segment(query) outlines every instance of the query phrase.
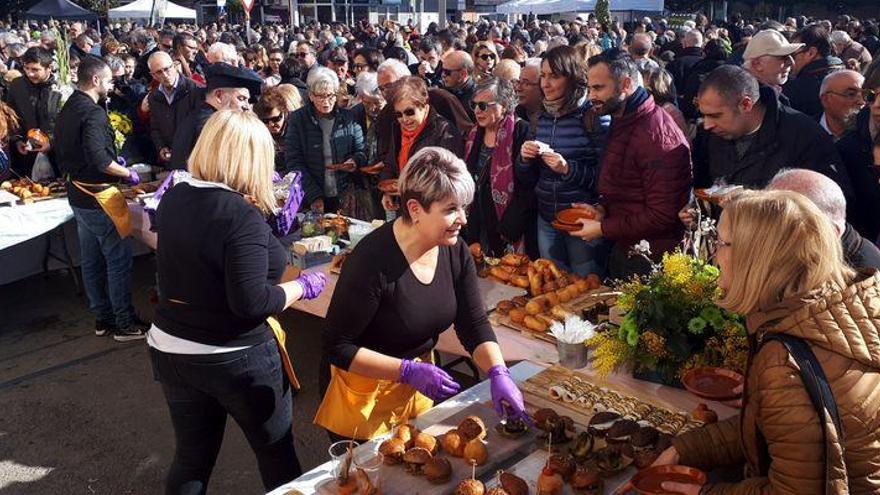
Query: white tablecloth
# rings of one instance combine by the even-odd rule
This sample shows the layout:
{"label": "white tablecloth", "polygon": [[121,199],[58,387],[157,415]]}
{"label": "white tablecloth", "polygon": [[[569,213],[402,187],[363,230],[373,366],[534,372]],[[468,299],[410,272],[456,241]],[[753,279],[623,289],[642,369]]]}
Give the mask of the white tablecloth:
{"label": "white tablecloth", "polygon": [[0,208],[0,251],[15,245],[40,236],[73,219],[73,212],[66,198],[59,198],[27,204]]}
{"label": "white tablecloth", "polygon": [[[491,397],[488,381],[483,381],[448,400],[432,408],[416,418],[413,422],[417,428],[424,429],[439,422],[463,409],[473,403],[490,401]],[[304,494],[314,494],[319,483],[323,482],[331,478],[332,463],[328,461],[288,483],[272,491],[269,495],[284,495],[294,489]],[[522,362],[510,368],[512,378],[517,382],[521,382],[542,371],[545,367],[536,363]],[[356,448],[376,450],[381,440],[374,440]]]}

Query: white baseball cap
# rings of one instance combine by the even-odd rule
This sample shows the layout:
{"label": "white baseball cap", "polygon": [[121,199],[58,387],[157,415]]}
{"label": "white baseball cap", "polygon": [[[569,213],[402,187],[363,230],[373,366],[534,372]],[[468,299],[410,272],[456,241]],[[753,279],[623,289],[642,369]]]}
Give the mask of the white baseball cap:
{"label": "white baseball cap", "polygon": [[789,43],[785,37],[778,31],[771,29],[767,29],[759,32],[752,37],[745,50],[743,56],[744,60],[748,60],[767,55],[778,56],[786,56],[791,55],[805,46],[805,43]]}

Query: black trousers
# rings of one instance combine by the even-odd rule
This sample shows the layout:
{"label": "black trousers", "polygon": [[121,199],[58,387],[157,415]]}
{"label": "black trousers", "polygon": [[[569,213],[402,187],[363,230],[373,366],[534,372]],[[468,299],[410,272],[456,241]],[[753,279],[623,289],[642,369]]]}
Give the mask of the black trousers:
{"label": "black trousers", "polygon": [[155,378],[161,383],[168,405],[175,433],[176,451],[167,481],[166,494],[193,495],[206,493],[208,482],[221,446],[228,414],[240,426],[256,456],[265,491],[269,491],[299,476],[302,472],[294,447],[292,428],[292,391],[282,365],[276,342],[270,340],[247,349],[226,353],[203,355],[170,354],[150,349]]}

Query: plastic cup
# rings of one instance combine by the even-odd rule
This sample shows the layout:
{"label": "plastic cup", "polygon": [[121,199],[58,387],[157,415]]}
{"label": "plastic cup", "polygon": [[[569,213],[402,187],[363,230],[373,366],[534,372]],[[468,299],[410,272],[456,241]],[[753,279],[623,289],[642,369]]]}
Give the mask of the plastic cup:
{"label": "plastic cup", "polygon": [[344,459],[348,452],[349,446],[353,448],[358,447],[359,443],[355,441],[343,440],[331,444],[328,450],[332,463],[331,462],[331,467],[333,478],[338,478],[341,468],[344,463]]}
{"label": "plastic cup", "polygon": [[[373,450],[363,450],[356,453],[354,459],[353,463],[357,473],[357,481],[360,493],[368,493],[367,487],[367,482],[374,487],[376,493],[380,493],[382,486],[382,470],[384,458],[382,454]],[[362,479],[365,475],[367,479]]]}

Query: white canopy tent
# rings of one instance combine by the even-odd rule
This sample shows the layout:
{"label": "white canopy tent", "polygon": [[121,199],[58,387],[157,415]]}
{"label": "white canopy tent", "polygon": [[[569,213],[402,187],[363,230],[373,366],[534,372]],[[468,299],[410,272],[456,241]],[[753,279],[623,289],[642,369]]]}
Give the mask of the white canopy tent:
{"label": "white canopy tent", "polygon": [[[154,0],[137,0],[133,2],[116,8],[108,10],[108,16],[111,19],[150,19]],[[196,11],[173,3],[166,0],[164,14],[160,12],[158,16],[163,18],[176,19],[196,19]]]}
{"label": "white canopy tent", "polygon": [[[501,4],[496,7],[496,12],[504,14],[532,14],[539,15],[560,14],[570,12],[591,12],[595,9],[596,0],[514,0]],[[616,12],[636,11],[661,12],[664,8],[664,0],[613,0],[611,4],[611,11]]]}

